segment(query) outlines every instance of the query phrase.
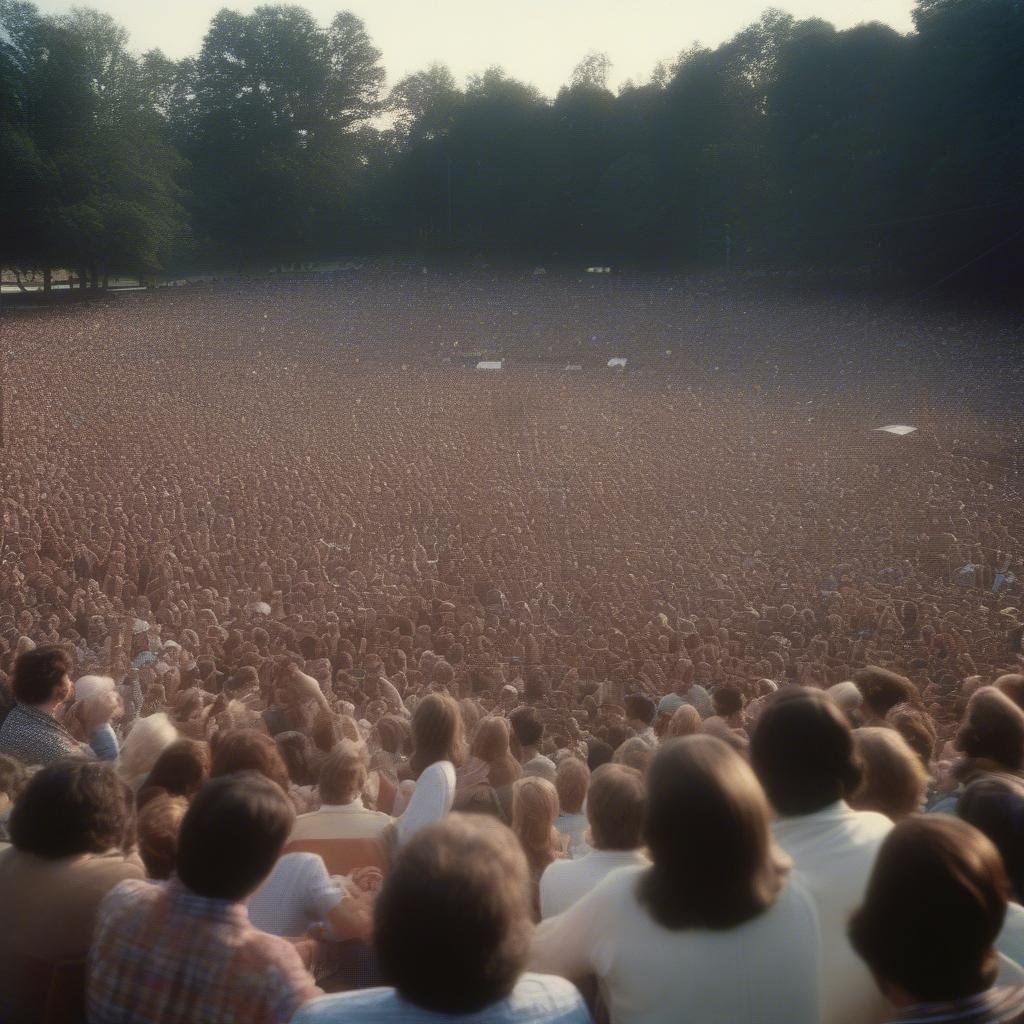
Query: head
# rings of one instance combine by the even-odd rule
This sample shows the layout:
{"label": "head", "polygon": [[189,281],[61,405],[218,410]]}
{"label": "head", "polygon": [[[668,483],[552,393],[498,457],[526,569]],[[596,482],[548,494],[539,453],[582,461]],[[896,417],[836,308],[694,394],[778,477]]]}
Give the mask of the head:
{"label": "head", "polygon": [[513,832],[491,817],[452,814],[417,833],[400,852],[375,905],[374,943],[384,976],[402,998],[420,1008],[441,1015],[473,1014],[509,995],[525,967],[532,932],[528,868]]}
{"label": "head", "polygon": [[319,778],[319,790],[322,802],[327,805],[341,805],[348,804],[360,797],[367,782],[368,770],[368,754],[365,746],[349,740],[343,740],[335,746],[322,765]]}
{"label": "head", "polygon": [[286,766],[273,739],[264,733],[249,729],[239,729],[216,735],[213,747],[211,777],[219,777],[242,771],[255,771],[278,785],[282,790],[287,791],[290,780]]}
{"label": "head", "polygon": [[722,718],[727,719],[733,718],[741,714],[744,704],[743,696],[739,688],[731,685],[724,685],[716,688],[712,694],[712,701],[716,714]]}
{"label": "head", "polygon": [[700,735],[669,741],[655,756],[648,775],[648,802],[644,837],[654,864],[642,877],[638,895],[653,919],[664,927],[675,930],[687,927],[722,929],[734,927],[759,915],[773,903],[785,877],[782,862],[771,842],[769,804],[750,767],[731,747],[713,736]]}
{"label": "head", "polygon": [[879,850],[862,906],[854,913],[850,926],[851,945],[870,968],[883,992],[897,1005],[964,999],[987,989],[996,980],[997,964],[994,942],[1003,925],[1009,888],[1002,862],[993,844],[970,824],[941,814],[909,817],[892,829]]}
{"label": "head", "polygon": [[71,697],[73,688],[68,674],[72,667],[71,656],[64,647],[56,645],[44,645],[21,653],[16,659],[11,689],[16,699],[24,704],[41,707],[63,703]]}
{"label": "head", "polygon": [[699,713],[693,705],[683,703],[673,714],[668,725],[668,738],[678,738],[694,734],[700,731],[701,725],[701,718]]}
{"label": "head", "polygon": [[614,748],[602,739],[592,737],[587,744],[587,764],[592,773],[604,764],[611,763],[614,756]]}
{"label": "head", "polygon": [[429,693],[417,704],[412,721],[413,744],[414,748],[410,764],[417,774],[435,762],[448,760],[457,766],[464,760],[465,750],[463,718],[458,703],[447,694]]}
{"label": "head", "polygon": [[574,757],[565,757],[557,765],[555,785],[562,813],[576,814],[580,812],[586,799],[591,773],[584,761]]}
{"label": "head", "polygon": [[773,698],[760,717],[751,740],[751,763],[771,803],[779,814],[789,816],[813,813],[855,792],[861,781],[861,768],[855,753],[851,728],[839,707],[822,692],[797,687],[781,692]]}
{"label": "head", "polygon": [[972,825],[989,838],[999,852],[1006,870],[1014,899],[1019,903],[1024,895],[1024,798],[1016,788],[993,773],[983,773],[980,777],[968,784],[959,799],[956,810],[957,816]]}
{"label": "head", "polygon": [[188,809],[188,801],[183,797],[160,794],[146,803],[139,812],[137,824],[139,854],[146,868],[147,876],[152,879],[163,880],[170,878],[176,869],[178,840],[181,824]]}
{"label": "head", "polygon": [[604,764],[592,774],[587,799],[587,815],[593,848],[600,850],[625,851],[635,849],[641,846],[647,799],[644,777],[638,770],[620,764]]}
{"label": "head", "polygon": [[195,893],[208,898],[238,901],[252,893],[268,875],[280,855],[294,822],[294,811],[282,788],[257,771],[242,770],[209,780],[193,800],[181,824],[178,841],[177,874],[182,883]]}
{"label": "head", "polygon": [[860,689],[853,680],[846,680],[832,685],[825,691],[838,705],[852,724],[859,721],[860,710],[864,699]]}
{"label": "head", "polygon": [[512,827],[523,848],[529,862],[533,865],[546,864],[554,858],[553,827],[560,811],[557,792],[553,784],[539,777],[527,777],[516,782],[513,789],[513,814]]}
{"label": "head", "polygon": [[488,764],[495,762],[510,754],[510,729],[506,719],[496,716],[489,716],[480,721],[476,730],[471,747],[471,753]]}
{"label": "head", "polygon": [[48,765],[35,774],[22,791],[13,808],[9,823],[9,833],[14,847],[20,851],[53,860],[83,854],[99,854],[126,847],[135,838],[131,794],[119,779],[113,767],[107,763],[70,760]]}
{"label": "head", "polygon": [[855,752],[862,766],[862,782],[849,799],[850,805],[859,810],[872,810],[886,815],[895,821],[922,810],[929,778],[919,759],[900,734],[893,729],[878,727],[866,727],[854,731]]}
{"label": "head", "polygon": [[630,737],[620,744],[616,750],[613,759],[614,763],[627,765],[645,773],[650,765],[652,755],[652,749],[641,737]]}
{"label": "head", "polygon": [[919,695],[913,683],[905,677],[889,670],[876,666],[867,666],[854,673],[853,679],[861,693],[863,698],[862,708],[866,719],[884,719],[886,715],[895,705],[903,703],[919,703]]}
{"label": "head", "polygon": [[995,680],[994,686],[1008,697],[1020,708],[1024,711],[1024,674],[1016,673],[1003,674]]}
{"label": "head", "polygon": [[118,769],[122,777],[127,780],[147,775],[155,765],[160,756],[178,737],[177,731],[166,714],[161,712],[135,721],[128,733],[121,748]]}
{"label": "head", "polygon": [[535,709],[531,707],[520,707],[510,715],[511,728],[521,748],[535,748],[540,745],[544,732],[544,725]]}
{"label": "head", "polygon": [[285,764],[291,781],[300,786],[311,786],[317,783],[318,772],[316,766],[313,742],[307,734],[299,731],[291,730],[275,734],[274,741]]}
{"label": "head", "polygon": [[160,754],[148,775],[140,795],[140,806],[144,802],[141,798],[149,790],[165,793],[170,796],[179,796],[189,799],[200,789],[210,775],[211,767],[211,758],[208,743],[183,738],[174,741]]}
{"label": "head", "polygon": [[969,701],[964,721],[956,737],[956,745],[967,757],[987,759],[1002,767],[1012,770],[1019,770],[1024,760],[1024,713],[1002,692],[993,687],[982,687],[976,691]]}
{"label": "head", "polygon": [[656,706],[652,700],[643,694],[636,694],[625,697],[624,706],[628,718],[638,722],[645,727],[653,724],[657,710]]}

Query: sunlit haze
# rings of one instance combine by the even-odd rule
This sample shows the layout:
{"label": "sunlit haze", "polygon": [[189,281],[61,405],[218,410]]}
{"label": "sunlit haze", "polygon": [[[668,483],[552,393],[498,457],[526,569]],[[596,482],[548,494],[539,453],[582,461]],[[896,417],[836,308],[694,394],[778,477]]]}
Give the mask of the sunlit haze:
{"label": "sunlit haze", "polygon": [[[606,52],[613,61],[611,83],[646,80],[659,60],[670,60],[694,42],[715,46],[758,17],[769,4],[763,0],[722,0],[713,4],[680,3],[676,0],[634,0],[628,3],[578,0],[519,0],[513,4],[471,0],[357,0],[310,0],[302,4],[324,23],[339,9],[349,9],[361,17],[382,54],[390,83],[435,61],[447,63],[459,79],[497,64],[552,96],[581,58],[591,51]],[[197,51],[213,14],[224,6],[249,13],[257,3],[222,4],[214,0],[96,0],[83,4],[108,12],[130,31],[132,48],[140,52],[157,47],[176,60]],[[911,0],[801,0],[778,5],[798,18],[822,17],[842,29],[866,21],[881,21],[902,32],[912,30]],[[46,13],[61,13],[81,4],[80,0],[42,0],[36,5]]]}

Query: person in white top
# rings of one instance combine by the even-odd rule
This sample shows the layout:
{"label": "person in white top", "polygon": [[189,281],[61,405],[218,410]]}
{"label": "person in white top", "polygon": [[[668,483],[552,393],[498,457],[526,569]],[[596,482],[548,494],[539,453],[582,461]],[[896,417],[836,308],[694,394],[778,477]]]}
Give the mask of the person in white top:
{"label": "person in white top", "polygon": [[704,734],[671,741],[656,754],[648,774],[648,807],[644,835],[653,865],[619,868],[564,913],[542,921],[535,932],[530,969],[560,974],[571,979],[597,975],[614,1024],[818,1024],[820,1017],[819,935],[813,900],[798,881],[788,875],[788,863],[771,842],[769,805],[748,764],[722,740]]}
{"label": "person in white top", "polygon": [[583,809],[587,796],[591,773],[585,762],[576,757],[566,756],[559,761],[556,772],[555,785],[559,800],[560,812],[554,827],[568,841],[567,852],[573,858],[584,855],[589,849],[586,839],[588,821]]}
{"label": "person in white top", "polygon": [[844,800],[858,789],[862,776],[850,727],[840,707],[821,691],[797,688],[781,691],[763,710],[751,741],[752,765],[779,817],[773,827],[775,842],[792,858],[795,869],[814,898],[817,907],[822,945],[823,1024],[877,1024],[891,1016],[892,1008],[882,996],[865,964],[853,951],[846,933],[851,915],[862,900],[879,847],[892,828],[892,821],[880,813],[852,810]]}
{"label": "person in white top", "polygon": [[547,918],[563,912],[594,888],[609,874],[617,868],[642,866],[649,862],[639,851],[646,805],[646,792],[643,776],[635,769],[621,764],[604,764],[593,774],[587,799],[587,816],[593,849],[576,860],[555,860],[545,870],[540,881],[540,906],[542,918]]}

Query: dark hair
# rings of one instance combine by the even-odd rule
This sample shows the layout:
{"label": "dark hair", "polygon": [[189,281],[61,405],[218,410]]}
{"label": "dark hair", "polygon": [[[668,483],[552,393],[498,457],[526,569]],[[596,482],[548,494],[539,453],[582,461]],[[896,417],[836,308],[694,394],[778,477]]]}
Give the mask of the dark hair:
{"label": "dark hair", "polygon": [[886,722],[900,734],[919,758],[926,770],[930,771],[938,736],[934,721],[929,713],[919,706],[903,703],[893,707],[886,715]]}
{"label": "dark hair", "polygon": [[647,803],[646,788],[643,775],[637,769],[621,764],[604,764],[592,774],[587,799],[587,816],[594,849],[620,851],[637,849],[641,844]]}
{"label": "dark hair", "polygon": [[9,820],[9,832],[13,845],[20,851],[49,859],[56,859],[84,853],[100,853],[126,845],[133,822],[130,793],[120,781],[113,766],[108,763],[79,760],[54,762],[38,771],[27,784],[16,801]]}
{"label": "dark hair", "polygon": [[990,987],[998,972],[994,943],[1003,925],[1009,887],[998,851],[984,835],[967,823],[941,814],[910,817],[896,825],[883,842],[876,859],[862,906],[854,913],[849,929],[851,944],[881,982],[898,986],[916,1001],[941,1002],[965,999]]}
{"label": "dark hair", "polygon": [[751,740],[750,752],[752,765],[769,799],[779,814],[800,815],[812,813],[853,793],[861,783],[862,773],[848,721],[836,703],[820,691],[793,688],[779,692],[767,705],[759,718]]}
{"label": "dark hair", "polygon": [[1024,713],[1002,692],[992,687],[983,687],[975,692],[968,704],[965,720],[957,735],[957,747],[969,757],[990,759],[1013,770],[1020,769],[1024,760]]}
{"label": "dark hair", "polygon": [[410,1003],[435,1013],[455,1015],[473,1013],[509,995],[526,964],[532,927],[527,863],[512,831],[490,816],[453,814],[417,833],[401,851],[376,903],[374,942],[385,979]]}
{"label": "dark hair", "polygon": [[774,902],[785,874],[774,852],[769,825],[770,807],[750,767],[730,746],[710,735],[696,735],[668,741],[655,755],[648,773],[648,803],[644,836],[654,864],[641,877],[637,895],[655,922],[672,931],[690,927],[717,929],[733,928],[759,915]]}
{"label": "dark hair", "polygon": [[320,771],[318,784],[320,796],[324,804],[333,805],[350,802],[361,794],[366,783],[368,770],[368,755],[366,747],[351,740],[344,740],[339,742],[325,760]]}
{"label": "dark hair", "polygon": [[587,764],[592,773],[603,765],[611,762],[614,755],[614,748],[604,740],[594,737],[587,742]]}
{"label": "dark hair", "polygon": [[883,717],[896,705],[902,703],[918,703],[920,698],[917,689],[909,679],[892,671],[876,666],[867,666],[854,672],[853,679],[863,695],[865,705],[879,717]]}
{"label": "dark hair", "polygon": [[71,657],[64,647],[56,645],[44,645],[24,653],[16,659],[12,684],[12,689],[16,700],[28,705],[40,705],[48,703],[52,699],[72,668]]}
{"label": "dark hair", "polygon": [[461,764],[465,756],[464,727],[462,712],[457,702],[450,696],[432,692],[424,697],[417,705],[412,718],[412,727],[414,750],[409,762],[410,767],[416,776],[434,763],[447,760],[457,766]]}
{"label": "dark hair", "polygon": [[984,773],[981,777],[968,784],[959,799],[956,808],[957,816],[975,827],[990,839],[999,851],[1009,878],[1015,899],[1019,902],[1024,894],[1024,785],[1012,777],[1001,777],[996,773]]}
{"label": "dark hair", "polygon": [[712,700],[715,710],[720,716],[725,717],[741,712],[744,706],[743,695],[737,687],[730,685],[723,685],[716,688],[712,694]]}
{"label": "dark hair", "polygon": [[292,782],[300,786],[312,786],[317,784],[322,756],[318,760],[314,760],[314,744],[306,733],[294,730],[277,733],[273,738]]}
{"label": "dark hair", "polygon": [[140,808],[154,797],[161,794],[190,798],[198,791],[211,773],[211,757],[208,743],[189,739],[180,739],[171,743],[159,756],[140,790],[137,803]]}
{"label": "dark hair", "polygon": [[178,842],[178,877],[190,890],[204,897],[238,901],[253,892],[271,871],[290,833],[295,817],[293,808],[280,786],[257,771],[245,770],[209,780],[193,800],[182,822]]}
{"label": "dark hair", "polygon": [[649,726],[654,720],[656,713],[656,705],[646,696],[642,694],[633,694],[627,696],[624,701],[624,708],[628,718],[638,720]]}
{"label": "dark hair", "polygon": [[181,824],[188,807],[188,801],[182,796],[169,796],[164,793],[156,795],[140,811],[138,817],[138,836],[139,854],[145,866],[148,878],[162,880],[169,879],[176,869],[178,840]]}
{"label": "dark hair", "polygon": [[238,729],[215,735],[213,743],[211,777],[217,777],[245,770],[257,771],[287,792],[290,781],[287,768],[274,741],[269,735],[250,729]]}
{"label": "dark hair", "polygon": [[514,734],[520,745],[524,747],[537,746],[543,737],[544,725],[536,710],[531,707],[521,707],[512,712],[510,719],[510,723]]}

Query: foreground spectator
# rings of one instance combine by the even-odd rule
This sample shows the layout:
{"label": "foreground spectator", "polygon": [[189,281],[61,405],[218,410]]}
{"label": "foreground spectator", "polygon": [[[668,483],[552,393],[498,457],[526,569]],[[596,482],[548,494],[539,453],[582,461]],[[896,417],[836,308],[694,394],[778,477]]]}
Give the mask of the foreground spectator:
{"label": "foreground spectator", "polygon": [[165,883],[127,881],[116,887],[102,903],[89,960],[88,1007],[90,1024],[215,1024],[236,1020],[261,1024],[284,1024],[304,1002],[319,994],[293,946],[286,940],[257,931],[249,921],[244,901],[268,875],[279,855],[294,821],[293,809],[280,787],[255,772],[245,771],[209,781],[193,800],[180,828],[176,877]]}
{"label": "foreground spectator", "polygon": [[574,860],[560,859],[553,862],[545,869],[540,882],[540,909],[542,918],[551,917],[564,911],[597,886],[611,872],[621,867],[635,867],[648,863],[640,851],[646,803],[646,793],[643,775],[635,769],[620,764],[608,764],[600,767],[592,776],[587,801],[586,817],[589,824],[590,851]]}
{"label": "foreground spectator", "polygon": [[837,704],[822,692],[799,688],[781,692],[766,706],[751,740],[751,762],[778,816],[774,826],[775,840],[790,857],[816,901],[821,937],[823,1016],[824,1024],[867,1024],[883,1020],[889,1011],[867,970],[848,944],[846,927],[850,914],[862,900],[877,850],[893,823],[876,812],[852,810],[845,800],[856,792],[863,779],[849,723]]}
{"label": "foreground spectator", "polygon": [[84,965],[101,900],[123,879],[144,879],[143,863],[123,852],[135,843],[129,795],[112,767],[96,762],[74,760],[55,763],[37,772],[19,796],[8,823],[13,847],[0,855],[0,1018],[6,1024],[37,1024],[49,999],[56,999],[66,1021],[84,1020]]}
{"label": "foreground spectator", "polygon": [[945,816],[909,818],[894,828],[881,847],[862,906],[854,915],[849,929],[853,946],[868,964],[882,991],[900,1012],[896,1019],[907,1022],[942,1022],[946,1024],[1008,1024],[1024,1019],[1024,987],[994,988],[999,968],[995,944],[1005,916],[1009,884],[997,851],[988,839],[968,824]]}
{"label": "foreground spectator", "polygon": [[560,978],[524,973],[531,933],[527,864],[513,834],[491,817],[455,815],[423,829],[403,848],[378,900],[375,913],[375,945],[385,974],[393,986],[324,997],[309,1004],[294,1017],[294,1024],[426,1024],[443,1021],[463,1021],[476,1024],[586,1024],[591,1019],[576,988]]}
{"label": "foreground spectator", "polygon": [[926,796],[928,777],[919,758],[895,728],[865,727],[854,731],[855,751],[862,764],[863,777],[860,785],[850,797],[849,803],[855,810],[876,811],[895,821],[922,810]]}
{"label": "foreground spectator", "polygon": [[532,967],[576,979],[596,973],[606,993],[612,1020],[619,1024],[657,1024],[681,1021],[692,1023],[816,1024],[820,1017],[818,933],[812,899],[794,879],[787,882],[787,866],[772,844],[767,801],[750,768],[726,743],[704,735],[673,741],[660,750],[651,764],[645,837],[654,864],[621,868],[562,914],[540,923],[534,938]]}

